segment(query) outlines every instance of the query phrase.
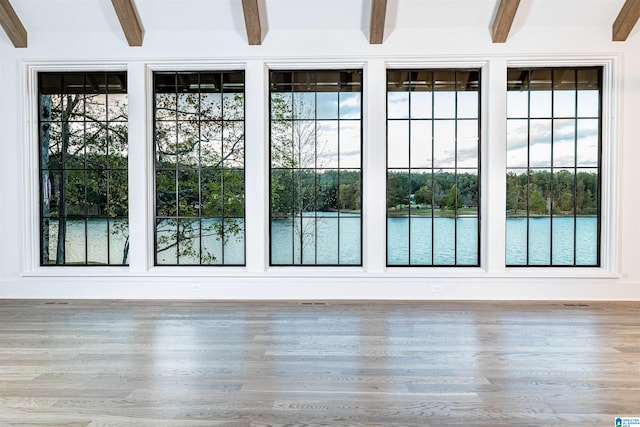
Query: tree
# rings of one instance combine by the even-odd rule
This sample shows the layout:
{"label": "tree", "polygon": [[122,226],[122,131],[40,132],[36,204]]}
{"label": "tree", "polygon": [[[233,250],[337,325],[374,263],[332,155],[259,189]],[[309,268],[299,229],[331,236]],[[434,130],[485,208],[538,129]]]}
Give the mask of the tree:
{"label": "tree", "polygon": [[409,178],[408,173],[400,172],[392,172],[388,174],[387,185],[387,208],[398,208],[409,204],[410,191],[409,184]]}
{"label": "tree", "polygon": [[447,197],[443,201],[441,207],[443,206],[450,210],[455,210],[459,209],[463,207],[463,200],[462,195],[455,184],[450,188]]}
{"label": "tree", "polygon": [[345,183],[340,185],[339,190],[340,205],[343,210],[360,210],[360,201],[361,197],[360,192],[360,184],[353,182],[355,183]]}
{"label": "tree", "polygon": [[[339,189],[337,183],[331,186],[317,184],[328,181],[321,176],[316,176],[315,170],[318,161],[326,152],[326,145],[320,133],[316,128],[316,121],[309,119],[314,117],[313,106],[308,104],[303,96],[292,93],[275,92],[271,98],[272,131],[271,136],[271,203],[272,215],[291,219],[294,233],[299,240],[300,260],[304,260],[304,252],[308,249],[313,250],[316,225],[304,214],[324,208],[337,207]],[[294,120],[294,111],[297,118],[309,118]]]}
{"label": "tree", "polygon": [[177,90],[157,94],[155,100],[156,124],[156,189],[157,213],[160,218],[156,222],[156,254],[173,253],[177,259],[196,259],[195,263],[209,264],[218,260],[211,248],[202,243],[205,239],[212,238],[224,244],[233,238],[240,239],[244,229],[238,219],[244,217],[244,92],[212,93],[197,90],[185,91]]}
{"label": "tree", "polygon": [[545,198],[542,193],[535,184],[529,184],[529,212],[537,214],[545,214],[547,211],[547,203]]}
{"label": "tree", "polygon": [[[42,196],[41,204],[42,232],[41,262],[48,265],[51,261],[49,254],[52,238],[55,238],[55,264],[66,264],[67,225],[70,217],[90,218],[94,216],[113,218],[111,232],[112,236],[119,233],[128,235],[126,224],[115,220],[119,216],[126,216],[128,199],[126,193],[126,141],[127,137],[126,106],[114,97],[107,106],[105,94],[91,88],[87,93],[63,93],[59,90],[54,90],[50,93],[41,93],[39,105],[41,126],[40,141],[41,178]],[[68,78],[84,84],[85,74],[71,74]],[[59,74],[48,78],[50,83],[61,85],[62,81]],[[56,234],[51,235],[51,218],[57,218]],[[91,77],[98,80],[107,78],[104,74],[95,74]],[[127,243],[122,259],[125,264],[129,248]],[[107,114],[111,122],[106,122]]]}
{"label": "tree", "polygon": [[414,195],[416,203],[419,204],[432,205],[433,193],[429,185],[424,185],[417,190]]}
{"label": "tree", "polygon": [[507,204],[506,209],[513,215],[518,215],[518,210],[526,210],[525,200],[526,202],[526,195],[524,192],[525,187],[521,184],[519,176],[513,172],[508,172],[506,178],[507,187],[506,202]]}
{"label": "tree", "polygon": [[[157,214],[175,217],[179,214],[196,219],[209,216],[227,216],[226,220],[203,226],[201,231],[198,221],[164,219],[157,221],[156,253],[174,250],[181,256],[190,256],[199,251],[198,238],[211,237],[224,242],[243,233],[241,225],[236,219],[244,216],[244,154],[243,93],[186,93],[174,91],[155,95],[155,117],[160,120],[155,123],[156,187]],[[87,93],[42,94],[40,99],[41,121],[41,150],[43,199],[42,204],[42,263],[49,263],[48,253],[51,239],[56,238],[56,263],[65,264],[65,246],[68,217],[75,214],[110,218],[110,234],[123,236],[122,263],[127,264],[129,246],[128,217],[127,101],[110,96],[106,103],[105,94],[88,87]],[[57,235],[50,235],[49,217],[58,218]],[[215,255],[202,251],[204,263],[215,260]],[[167,119],[173,113],[173,120]]]}
{"label": "tree", "polygon": [[458,189],[463,196],[464,204],[468,206],[477,207],[478,205],[478,178],[477,174],[467,173],[458,173],[456,179],[456,185]]}
{"label": "tree", "polygon": [[[42,236],[41,259],[42,264],[49,264],[50,219],[49,221],[51,210],[52,184],[49,177],[48,169],[43,169],[41,173],[41,189],[42,199],[41,203],[42,231]],[[49,165],[50,140],[51,138],[50,133],[51,123],[45,122],[42,126],[40,144],[40,161],[41,165]],[[40,108],[42,119],[46,120],[51,118],[52,104],[52,100],[51,96],[40,96]]]}

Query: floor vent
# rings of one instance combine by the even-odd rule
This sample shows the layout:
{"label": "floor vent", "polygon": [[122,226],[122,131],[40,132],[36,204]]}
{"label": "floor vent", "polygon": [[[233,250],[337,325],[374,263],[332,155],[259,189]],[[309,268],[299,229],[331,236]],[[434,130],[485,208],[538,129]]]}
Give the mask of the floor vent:
{"label": "floor vent", "polygon": [[589,307],[589,305],[587,304],[572,304],[566,303],[568,304],[563,304],[564,306],[571,307]]}
{"label": "floor vent", "polygon": [[308,306],[325,306],[328,304],[325,302],[301,302],[301,305]]}

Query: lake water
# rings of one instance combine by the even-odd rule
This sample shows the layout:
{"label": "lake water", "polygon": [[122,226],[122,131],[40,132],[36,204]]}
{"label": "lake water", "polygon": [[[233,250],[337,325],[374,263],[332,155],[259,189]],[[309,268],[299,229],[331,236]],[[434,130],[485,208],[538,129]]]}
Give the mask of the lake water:
{"label": "lake water", "polygon": [[[526,265],[528,244],[529,265],[596,265],[598,245],[597,217],[574,217],[536,218],[507,218],[506,260],[508,265]],[[436,218],[420,217],[392,217],[387,222],[389,237],[387,248],[388,265],[438,265],[477,265],[478,234],[476,218]],[[273,264],[300,264],[300,230],[304,231],[302,259],[304,264],[345,265],[357,265],[361,263],[361,218],[357,215],[343,214],[339,216],[331,214],[320,218],[306,217],[294,225],[291,219],[273,219],[271,231]],[[85,225],[85,221],[69,221],[67,233],[67,262],[83,264],[88,257],[88,263],[121,263],[125,237],[121,232],[107,232],[106,220],[89,220]],[[241,263],[244,258],[244,240],[231,238],[224,246],[226,262]],[[50,258],[55,259],[55,242],[57,235],[57,223],[51,222]],[[215,254],[222,253],[221,241],[211,238],[207,244]],[[168,264],[175,259],[161,259]],[[457,225],[457,233],[454,239],[454,229]],[[577,246],[574,242],[574,227]]]}
{"label": "lake water", "polygon": [[387,220],[388,237],[387,248],[387,265],[477,265],[478,261],[478,237],[477,218],[473,217],[465,218],[438,218],[422,217],[392,217]]}
{"label": "lake water", "polygon": [[[577,217],[565,217],[545,218],[535,217],[530,218],[506,218],[506,265],[527,265],[527,246],[530,265],[597,265],[598,242],[597,217]],[[434,218],[433,223],[431,218],[388,218],[388,233],[389,237],[387,251],[388,265],[408,265],[409,261],[414,265],[420,264],[431,265],[477,265],[478,261],[477,257],[478,235],[476,218]],[[454,234],[456,223],[458,231]],[[432,247],[436,249],[432,255]]]}
{"label": "lake water", "polygon": [[[571,217],[540,218],[529,218],[527,230],[527,218],[507,218],[507,238],[506,242],[507,250],[507,265],[526,265],[527,253],[527,232],[529,236],[529,264],[536,265],[597,265],[598,240],[597,217],[579,217],[575,219]],[[574,247],[575,249],[575,263],[574,260]],[[575,230],[575,243],[574,240],[574,228]]]}
{"label": "lake water", "polygon": [[[387,262],[389,266],[418,265],[478,265],[478,238],[477,219],[473,217],[456,219],[452,218],[408,217],[392,217],[387,220],[388,238],[387,247]],[[597,265],[597,218],[593,217],[569,217],[541,218],[529,218],[527,226],[527,218],[507,218],[506,260],[508,265],[527,265],[527,244],[529,249],[529,265]],[[302,264],[311,264],[317,259],[317,263],[351,265],[360,263],[360,217],[338,217],[305,218],[294,227],[290,219],[274,219],[272,223],[272,257],[274,264],[300,264],[300,229],[304,230]],[[574,226],[578,244],[574,255]],[[551,226],[553,226],[553,239],[551,239]],[[527,243],[527,230],[531,238]]]}
{"label": "lake water", "polygon": [[332,265],[359,265],[361,261],[361,219],[359,215],[343,213],[321,212],[322,217],[316,217],[307,212],[304,217],[293,220],[289,218],[272,218],[271,233],[271,257],[273,265],[311,264]]}
{"label": "lake water", "polygon": [[[67,227],[65,239],[65,260],[67,264],[88,264],[92,265],[111,264],[122,265],[127,233],[127,221],[123,219],[90,219],[88,220],[67,220]],[[52,218],[49,222],[49,257],[50,263],[55,263],[58,235],[58,222]]]}

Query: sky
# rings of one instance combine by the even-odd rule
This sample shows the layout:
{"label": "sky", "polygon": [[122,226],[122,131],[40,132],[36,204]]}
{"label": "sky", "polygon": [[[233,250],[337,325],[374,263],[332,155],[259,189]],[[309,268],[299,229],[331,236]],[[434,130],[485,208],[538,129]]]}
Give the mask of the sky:
{"label": "sky", "polygon": [[[507,91],[507,168],[527,167],[527,152],[530,167],[545,168],[598,167],[599,113],[599,94],[597,90],[567,90],[541,91]],[[479,116],[478,91],[458,91],[415,92],[389,92],[387,106],[388,168],[478,168]],[[293,94],[293,118],[317,120],[318,156],[317,167],[335,168],[339,165],[343,168],[358,168],[361,164],[361,94],[357,92],[298,92]]]}
{"label": "sky", "polygon": [[[597,90],[557,90],[553,93],[549,91],[508,91],[507,168],[527,167],[527,150],[529,150],[531,167],[598,167],[599,106]],[[471,91],[453,92],[388,92],[388,164],[390,168],[430,167],[432,160],[435,168],[454,168],[457,154],[457,167],[477,168],[478,120],[478,93]],[[456,116],[456,95],[458,112]]]}

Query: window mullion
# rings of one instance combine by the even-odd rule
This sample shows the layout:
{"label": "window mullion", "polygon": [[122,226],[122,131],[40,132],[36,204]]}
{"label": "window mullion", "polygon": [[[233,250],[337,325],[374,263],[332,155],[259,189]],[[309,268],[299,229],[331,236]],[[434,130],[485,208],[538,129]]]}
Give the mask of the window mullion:
{"label": "window mullion", "polygon": [[491,60],[482,72],[482,109],[483,127],[482,140],[491,142],[481,144],[482,170],[481,186],[482,198],[485,202],[481,202],[481,233],[483,252],[483,259],[481,264],[488,273],[501,273],[505,271],[506,188],[507,118],[507,92],[507,64],[505,59],[496,58]]}

